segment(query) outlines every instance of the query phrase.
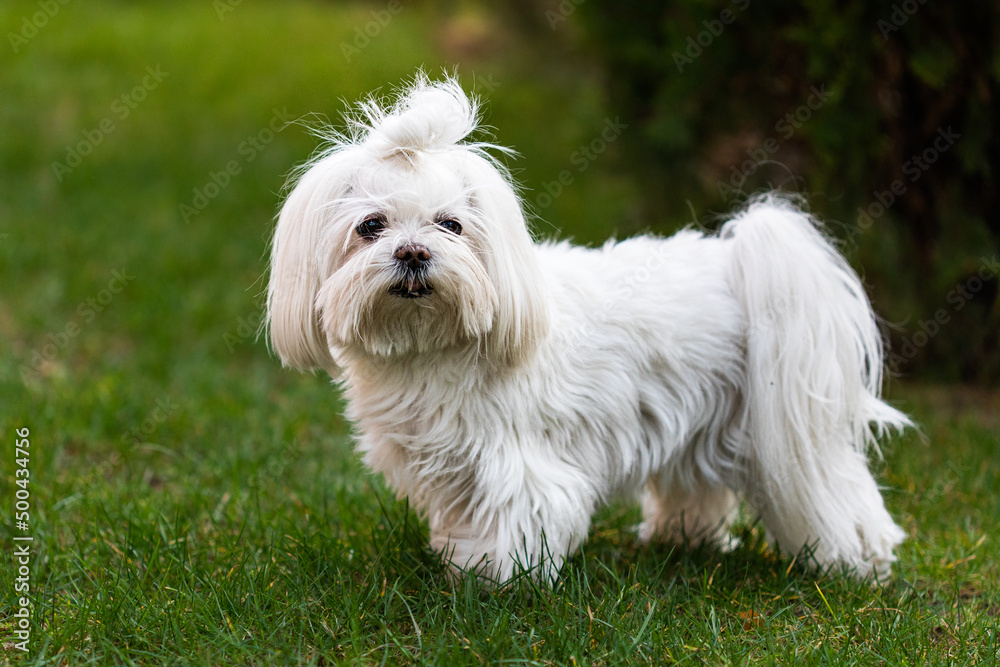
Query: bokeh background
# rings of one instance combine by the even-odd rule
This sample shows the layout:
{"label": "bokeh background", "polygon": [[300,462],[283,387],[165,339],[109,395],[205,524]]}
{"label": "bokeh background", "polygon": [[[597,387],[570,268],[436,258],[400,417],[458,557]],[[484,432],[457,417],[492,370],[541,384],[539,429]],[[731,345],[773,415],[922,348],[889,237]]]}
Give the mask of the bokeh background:
{"label": "bokeh background", "polygon": [[[447,71],[482,99],[494,141],[519,151],[507,161],[520,185],[537,234],[591,244],[640,232],[667,234],[688,225],[711,229],[755,192],[772,187],[802,195],[863,276],[891,343],[889,393],[924,415],[953,415],[977,405],[969,439],[931,429],[932,450],[913,447],[887,471],[889,483],[905,490],[889,500],[915,538],[913,512],[938,518],[932,543],[971,550],[997,515],[995,460],[1000,369],[1000,217],[997,199],[1000,9],[997,2],[678,0],[673,2],[579,0],[322,2],[5,0],[0,14],[0,432],[10,440],[15,426],[33,430],[33,529],[42,548],[35,570],[40,617],[49,618],[53,646],[137,646],[166,652],[201,651],[197,629],[256,612],[239,606],[274,581],[290,602],[288,628],[315,611],[298,582],[335,562],[358,575],[329,586],[323,605],[350,604],[380,557],[378,536],[391,530],[379,518],[392,498],[353,458],[338,396],[326,378],[283,370],[258,338],[269,241],[287,175],[319,147],[309,127],[332,122],[369,91],[387,95],[422,68],[433,76]],[[903,558],[911,569],[936,564],[914,538]],[[4,480],[13,478],[13,456],[0,460]],[[161,633],[152,639],[134,630],[141,622]],[[912,482],[927,470],[940,471],[934,482]],[[419,535],[400,559],[421,553]],[[11,588],[6,566],[0,574],[5,597]]]}
{"label": "bokeh background", "polygon": [[[751,194],[772,187],[802,194],[865,277],[892,342],[891,371],[904,378],[990,383],[1000,374],[997,262],[1000,228],[997,199],[998,4],[949,5],[810,2],[795,7],[738,0],[660,3],[521,0],[501,6],[467,2],[436,3],[402,0],[385,4],[205,2],[145,3],[53,1],[4,4],[0,156],[3,293],[0,323],[17,376],[71,376],[91,362],[148,366],[167,377],[180,356],[214,365],[260,359],[262,348],[240,332],[238,346],[223,336],[257,323],[268,236],[287,172],[318,147],[307,126],[338,119],[351,102],[373,89],[388,94],[421,67],[430,73],[451,72],[484,100],[495,140],[520,152],[511,162],[539,233],[591,243],[643,231],[667,233],[690,223],[710,228]],[[136,279],[99,312],[83,304],[125,268]],[[174,341],[166,355],[150,339]]]}

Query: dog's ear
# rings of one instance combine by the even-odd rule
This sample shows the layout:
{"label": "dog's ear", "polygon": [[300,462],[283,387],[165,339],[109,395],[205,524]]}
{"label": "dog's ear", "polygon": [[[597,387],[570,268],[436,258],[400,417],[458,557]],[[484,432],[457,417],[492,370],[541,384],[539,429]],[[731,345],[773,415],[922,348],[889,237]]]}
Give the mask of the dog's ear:
{"label": "dog's ear", "polygon": [[484,227],[488,250],[486,262],[489,274],[497,293],[497,301],[491,331],[487,338],[484,353],[493,360],[504,364],[517,365],[530,359],[548,332],[550,320],[550,307],[547,287],[544,283],[535,245],[526,224],[519,200],[508,180],[498,167],[479,155],[473,155],[468,167],[472,173],[474,203],[488,222]]}
{"label": "dog's ear", "polygon": [[314,168],[307,172],[296,185],[281,210],[273,239],[270,282],[268,287],[266,324],[271,348],[279,357],[284,365],[303,370],[324,369],[334,375],[337,371],[324,335],[319,326],[316,299],[321,280],[318,252],[325,204],[330,201],[332,187],[322,170]]}

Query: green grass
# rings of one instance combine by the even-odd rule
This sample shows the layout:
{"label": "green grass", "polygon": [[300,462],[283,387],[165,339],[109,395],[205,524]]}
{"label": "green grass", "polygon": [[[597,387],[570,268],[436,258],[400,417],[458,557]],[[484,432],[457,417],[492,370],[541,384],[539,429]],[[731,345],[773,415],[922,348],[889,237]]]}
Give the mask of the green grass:
{"label": "green grass", "polygon": [[[426,528],[353,456],[339,398],[326,379],[284,371],[248,333],[257,323],[267,243],[285,174],[316,147],[307,131],[292,124],[248,159],[239,146],[267,126],[277,106],[300,118],[316,112],[335,120],[346,100],[411,77],[416,66],[457,68],[464,81],[492,81],[484,93],[498,142],[516,146],[525,157],[512,163],[532,199],[568,167],[574,149],[599,134],[610,112],[589,69],[569,56],[540,68],[538,53],[476,12],[442,18],[421,5],[406,6],[353,61],[347,64],[339,46],[370,18],[371,7],[313,3],[241,4],[221,21],[208,1],[149,5],[70,2],[15,53],[5,40],[0,73],[0,298],[0,422],[6,454],[0,458],[0,505],[11,519],[15,489],[14,430],[30,427],[32,639],[27,655],[8,647],[0,661],[21,664],[328,664],[332,662],[475,664],[494,661],[546,664],[812,662],[909,664],[988,663],[998,657],[997,618],[1000,608],[997,398],[951,388],[904,386],[893,393],[922,422],[926,441],[913,434],[892,444],[881,470],[890,509],[909,533],[894,580],[877,590],[834,576],[816,577],[766,550],[757,526],[743,525],[744,546],[732,553],[636,546],[630,527],[638,520],[635,507],[617,505],[600,513],[583,552],[571,560],[553,591],[524,580],[504,591],[488,591],[470,579],[453,585],[426,548]],[[633,185],[614,172],[613,146],[542,213],[539,229],[593,242],[644,226],[628,220]],[[13,535],[22,535],[7,518],[0,524],[0,634],[8,635],[16,606]],[[178,209],[233,159],[242,169],[188,224]],[[115,127],[60,181],[51,166],[109,117]],[[115,112],[114,100],[141,83],[149,65],[168,73],[124,119]],[[40,5],[11,1],[0,7],[1,35],[17,32]],[[483,21],[494,45],[481,51],[454,44],[455,25],[473,31]],[[688,212],[680,204],[662,229],[684,222]]]}

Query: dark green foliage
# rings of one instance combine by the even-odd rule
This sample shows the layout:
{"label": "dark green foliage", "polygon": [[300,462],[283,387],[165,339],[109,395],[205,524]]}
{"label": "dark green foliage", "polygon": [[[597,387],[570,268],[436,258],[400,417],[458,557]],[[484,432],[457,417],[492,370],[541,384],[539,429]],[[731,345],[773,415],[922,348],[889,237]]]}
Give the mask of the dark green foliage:
{"label": "dark green foliage", "polygon": [[[726,211],[760,189],[776,187],[803,194],[863,267],[880,311],[899,327],[893,331],[897,372],[986,381],[1000,378],[1000,305],[996,266],[983,262],[1000,252],[997,176],[1000,136],[996,121],[1000,110],[1000,9],[995,2],[972,3],[827,1],[766,3],[747,0],[694,0],[666,3],[627,0],[623,2],[589,2],[579,5],[590,44],[606,67],[609,105],[635,123],[637,129],[624,137],[636,176],[643,179],[647,211],[679,211],[686,199],[703,217]],[[948,320],[937,335],[920,326],[943,308]],[[952,291],[971,282],[964,296]]]}

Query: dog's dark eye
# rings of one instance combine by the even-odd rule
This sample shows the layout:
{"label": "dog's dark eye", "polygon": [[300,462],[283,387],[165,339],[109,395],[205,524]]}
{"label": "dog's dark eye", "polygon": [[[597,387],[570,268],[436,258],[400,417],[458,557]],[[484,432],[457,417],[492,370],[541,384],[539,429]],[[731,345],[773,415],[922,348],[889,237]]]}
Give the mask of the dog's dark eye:
{"label": "dog's dark eye", "polygon": [[371,217],[360,223],[356,228],[357,234],[363,238],[368,239],[372,239],[378,236],[385,228],[385,220],[379,217]]}
{"label": "dog's dark eye", "polygon": [[460,235],[462,231],[462,227],[460,223],[454,220],[448,219],[440,222],[439,221],[439,225],[448,230],[456,234],[456,235]]}

